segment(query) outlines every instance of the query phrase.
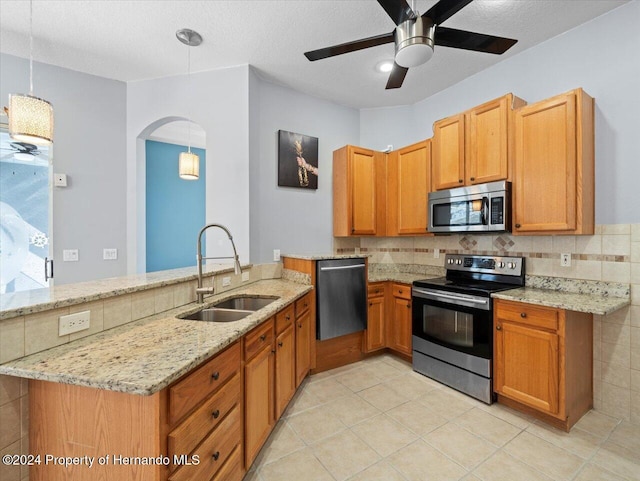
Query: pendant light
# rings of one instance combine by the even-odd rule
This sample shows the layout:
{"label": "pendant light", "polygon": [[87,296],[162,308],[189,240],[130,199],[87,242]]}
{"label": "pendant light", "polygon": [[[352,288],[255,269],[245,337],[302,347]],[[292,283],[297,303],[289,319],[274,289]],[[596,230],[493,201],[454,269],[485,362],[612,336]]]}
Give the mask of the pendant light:
{"label": "pendant light", "polygon": [[10,137],[15,140],[38,145],[46,145],[53,142],[53,129],[54,123],[52,103],[33,95],[33,13],[33,0],[30,0],[30,46],[29,67],[30,87],[29,94],[9,94],[9,108],[4,107],[8,117],[8,126]]}
{"label": "pendant light", "polygon": [[[188,151],[179,153],[179,177],[186,180],[197,180],[199,177],[199,156],[191,151],[190,142],[191,121],[189,117],[188,130]],[[176,36],[180,42],[190,47],[198,46],[202,43],[202,36],[193,30],[189,29],[181,29],[176,32]],[[188,64],[187,79],[188,87],[190,87],[190,48],[188,50]]]}

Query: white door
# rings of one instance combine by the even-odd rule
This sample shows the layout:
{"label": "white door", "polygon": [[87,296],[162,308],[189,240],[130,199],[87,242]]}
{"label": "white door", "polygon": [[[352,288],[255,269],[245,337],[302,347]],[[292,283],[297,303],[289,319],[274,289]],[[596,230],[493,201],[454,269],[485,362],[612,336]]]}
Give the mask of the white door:
{"label": "white door", "polygon": [[50,258],[53,251],[51,243],[51,177],[51,159],[49,147],[17,142],[9,137],[5,116],[0,121],[0,293],[9,293],[51,286],[51,265],[45,266],[45,260]]}

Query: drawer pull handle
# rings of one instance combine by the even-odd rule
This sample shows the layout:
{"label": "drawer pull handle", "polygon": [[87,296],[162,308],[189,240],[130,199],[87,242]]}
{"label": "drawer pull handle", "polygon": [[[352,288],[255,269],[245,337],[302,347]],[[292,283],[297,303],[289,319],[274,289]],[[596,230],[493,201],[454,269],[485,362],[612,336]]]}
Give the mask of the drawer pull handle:
{"label": "drawer pull handle", "polygon": [[211,376],[212,379],[217,381],[219,378],[219,372],[214,372]]}
{"label": "drawer pull handle", "polygon": [[263,341],[267,340],[266,339],[266,334],[264,334],[260,336],[260,340]]}
{"label": "drawer pull handle", "polygon": [[526,318],[527,316],[528,315],[524,312],[521,312],[520,316],[523,318]]}
{"label": "drawer pull handle", "polygon": [[500,331],[502,329],[500,325],[497,325],[496,328],[496,330]]}
{"label": "drawer pull handle", "polygon": [[220,453],[219,451],[215,451],[217,452],[213,453],[212,457],[214,461],[217,461],[219,459]]}
{"label": "drawer pull handle", "polygon": [[212,415],[214,419],[217,419],[219,417],[220,413],[220,412],[217,408],[216,410],[212,412]]}

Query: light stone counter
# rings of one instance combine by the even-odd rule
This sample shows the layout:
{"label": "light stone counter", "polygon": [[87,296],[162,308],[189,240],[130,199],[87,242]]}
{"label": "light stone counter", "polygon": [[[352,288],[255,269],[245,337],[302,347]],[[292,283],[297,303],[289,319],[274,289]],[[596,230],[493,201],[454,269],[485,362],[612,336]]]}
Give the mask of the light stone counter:
{"label": "light stone counter", "polygon": [[371,273],[370,271],[368,278],[369,283],[376,282],[380,282],[389,281],[412,285],[411,284],[415,281],[429,278],[438,277],[432,274],[415,274],[411,273],[389,272],[379,272]]}
{"label": "light stone counter", "polygon": [[205,306],[238,295],[279,296],[274,302],[239,321],[223,323],[181,320],[174,316],[199,310],[202,306],[193,303],[60,346],[0,365],[0,374],[90,387],[134,394],[149,395],[159,391],[235,341],[247,332],[310,290],[311,286],[277,279],[260,281],[208,298]]}
{"label": "light stone counter", "polygon": [[492,294],[493,298],[515,301],[568,310],[572,311],[603,315],[609,314],[630,304],[630,299],[621,297],[609,297],[601,294],[565,292],[553,290],[528,287],[525,287]]}
{"label": "light stone counter", "polygon": [[309,260],[315,260],[313,261],[322,260],[340,259],[363,258],[371,257],[366,254],[329,254],[309,255],[287,254],[282,254],[281,257],[285,257],[294,259]]}

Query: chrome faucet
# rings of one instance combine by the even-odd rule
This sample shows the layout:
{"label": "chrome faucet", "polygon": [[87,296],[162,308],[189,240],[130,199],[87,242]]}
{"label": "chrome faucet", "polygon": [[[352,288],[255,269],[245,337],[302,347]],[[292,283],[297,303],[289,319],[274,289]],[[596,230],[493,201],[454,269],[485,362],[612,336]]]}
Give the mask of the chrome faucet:
{"label": "chrome faucet", "polygon": [[[210,287],[203,287],[203,260],[210,259],[234,259],[234,269],[236,276],[242,272],[237,252],[231,233],[225,226],[218,224],[208,224],[203,227],[198,234],[197,245],[198,280],[196,291],[198,303],[204,303],[204,294],[214,294],[214,284]],[[216,227],[222,229],[228,236],[233,248],[234,256],[218,257],[202,257],[201,239],[204,232],[211,227]]]}

